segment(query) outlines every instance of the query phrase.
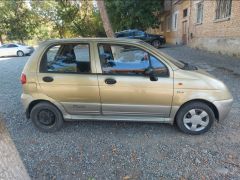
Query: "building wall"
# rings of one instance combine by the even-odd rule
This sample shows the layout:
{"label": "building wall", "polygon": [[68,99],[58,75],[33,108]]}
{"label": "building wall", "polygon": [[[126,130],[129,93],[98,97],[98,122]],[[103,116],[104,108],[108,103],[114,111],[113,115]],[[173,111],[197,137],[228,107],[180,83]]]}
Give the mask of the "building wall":
{"label": "building wall", "polygon": [[215,16],[216,0],[204,0],[203,3],[203,20],[202,24],[196,24],[196,3],[199,1],[192,1],[190,7],[191,5],[190,25],[189,30],[190,34],[189,42],[189,46],[193,47],[223,54],[226,54],[234,56],[240,56],[240,1],[236,0],[232,0],[232,5],[231,16],[228,18],[215,21]]}
{"label": "building wall", "polygon": [[[165,35],[167,43],[176,44],[182,44],[185,42],[188,46],[201,49],[208,50],[208,51],[240,57],[240,0],[232,0],[232,5],[231,14],[230,18],[222,19],[216,21],[215,18],[216,0],[166,0],[167,4],[164,12],[161,16],[161,27],[157,29],[150,29],[149,31],[152,33]],[[203,20],[201,24],[196,24],[196,15],[197,17],[196,4],[203,1]],[[178,12],[178,17],[177,28],[178,29],[174,30],[173,25],[173,16],[175,12]],[[183,41],[183,22],[186,22],[187,30],[186,41]],[[183,19],[183,10],[188,7],[188,16]],[[171,26],[170,31],[167,27],[168,21],[168,16],[170,16],[171,23],[170,21]]]}
{"label": "building wall", "polygon": [[[187,27],[188,29],[189,21],[189,11],[190,1],[188,0],[184,0],[182,1],[178,1],[178,3],[174,4],[172,4],[172,8],[171,11],[167,16],[169,15],[171,19],[171,27],[170,31],[165,31],[164,35],[166,36],[167,40],[168,43],[175,44],[182,44],[183,42],[183,22],[185,22],[187,23]],[[177,27],[175,30],[174,25],[174,16],[176,12],[177,14]],[[188,16],[184,17],[183,16],[183,10],[187,8],[188,10]],[[187,35],[188,37],[188,34]]]}
{"label": "building wall", "polygon": [[[182,39],[183,27],[183,21],[187,21],[187,26],[188,28],[189,20],[189,16],[190,8],[189,10],[190,4],[190,0],[166,0],[165,3],[165,10],[163,14],[161,14],[161,23],[160,28],[154,29],[149,29],[148,32],[157,34],[161,34],[165,36],[166,38],[167,43],[174,44],[181,44],[183,43]],[[174,16],[176,12],[177,14],[177,26],[178,27],[174,28]],[[188,8],[188,15],[187,17],[183,17],[183,10],[185,9]],[[170,24],[170,28],[167,27],[169,27]]]}

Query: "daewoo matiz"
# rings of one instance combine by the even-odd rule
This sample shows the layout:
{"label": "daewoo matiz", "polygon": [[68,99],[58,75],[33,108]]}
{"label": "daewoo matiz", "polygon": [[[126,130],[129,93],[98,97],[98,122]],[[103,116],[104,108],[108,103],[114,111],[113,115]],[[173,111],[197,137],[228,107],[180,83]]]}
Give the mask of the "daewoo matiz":
{"label": "daewoo matiz", "polygon": [[88,39],[73,39],[51,40],[42,43],[30,58],[25,66],[21,77],[21,81],[23,86],[23,92],[21,98],[26,111],[27,118],[31,119],[36,127],[45,132],[52,132],[60,129],[63,125],[64,121],[75,120],[100,120],[123,121],[140,121],[147,122],[176,123],[180,130],[186,133],[193,134],[200,134],[209,130],[215,120],[221,121],[226,117],[231,108],[233,99],[227,88],[224,84],[207,73],[193,66],[183,62],[178,61],[166,55],[145,42],[139,40],[96,38]]}

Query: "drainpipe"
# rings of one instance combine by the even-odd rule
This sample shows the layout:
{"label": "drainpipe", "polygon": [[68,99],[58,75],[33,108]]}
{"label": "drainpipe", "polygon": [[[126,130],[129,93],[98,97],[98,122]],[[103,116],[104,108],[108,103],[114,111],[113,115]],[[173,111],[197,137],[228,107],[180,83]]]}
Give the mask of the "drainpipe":
{"label": "drainpipe", "polygon": [[188,28],[187,41],[187,45],[189,45],[190,29],[190,24],[192,25],[191,21],[190,23],[191,18],[192,2],[192,0],[188,0],[190,1],[189,13],[188,22]]}

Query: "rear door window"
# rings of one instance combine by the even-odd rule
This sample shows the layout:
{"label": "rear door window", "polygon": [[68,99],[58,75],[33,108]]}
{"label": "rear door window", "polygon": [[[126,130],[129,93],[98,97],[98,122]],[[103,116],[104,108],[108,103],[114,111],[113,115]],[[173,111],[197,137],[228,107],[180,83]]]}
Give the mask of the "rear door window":
{"label": "rear door window", "polygon": [[89,45],[87,44],[63,44],[61,45],[55,45],[51,47],[45,52],[40,65],[40,72],[57,73],[89,73],[91,72],[90,63],[90,54]]}

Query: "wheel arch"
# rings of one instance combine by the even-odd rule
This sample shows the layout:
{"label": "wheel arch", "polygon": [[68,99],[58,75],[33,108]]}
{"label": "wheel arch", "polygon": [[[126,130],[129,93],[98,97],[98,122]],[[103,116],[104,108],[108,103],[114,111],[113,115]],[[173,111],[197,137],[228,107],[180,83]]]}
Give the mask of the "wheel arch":
{"label": "wheel arch", "polygon": [[181,109],[181,108],[190,103],[197,102],[201,102],[209,106],[212,110],[217,121],[219,121],[219,113],[217,108],[212,102],[202,99],[192,99],[194,100],[190,100],[181,105],[180,107],[177,111],[174,118],[174,122],[176,121],[176,117],[178,113]]}
{"label": "wheel arch", "polygon": [[54,106],[61,112],[61,111],[55,104],[50,101],[41,99],[37,99],[39,100],[35,100],[30,103],[26,111],[26,116],[29,120],[30,118],[30,114],[33,108],[33,107],[42,102],[45,102],[50,104]]}
{"label": "wheel arch", "polygon": [[18,52],[22,52],[24,57],[25,54],[24,51],[20,49],[18,49],[16,53],[17,57],[18,56]]}

